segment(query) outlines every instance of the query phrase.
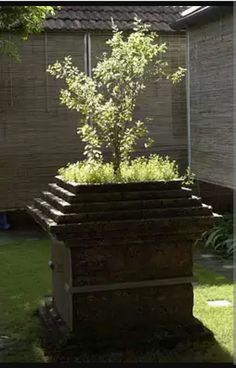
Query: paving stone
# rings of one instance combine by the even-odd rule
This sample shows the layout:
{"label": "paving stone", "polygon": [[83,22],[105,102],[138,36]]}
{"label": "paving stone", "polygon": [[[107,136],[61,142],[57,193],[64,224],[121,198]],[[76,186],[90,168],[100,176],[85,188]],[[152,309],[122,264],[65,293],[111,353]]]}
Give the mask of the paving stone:
{"label": "paving stone", "polygon": [[217,259],[217,256],[212,254],[200,254],[200,257],[206,259],[215,259],[213,258]]}
{"label": "paving stone", "polygon": [[207,301],[207,303],[209,306],[216,307],[228,307],[232,306],[232,303],[226,300],[215,300],[213,301]]}
{"label": "paving stone", "polygon": [[5,245],[17,242],[24,240],[28,240],[35,241],[48,238],[48,236],[46,233],[42,232],[28,231],[9,230],[7,231],[0,231],[0,246],[3,245]]}
{"label": "paving stone", "polygon": [[221,266],[226,269],[232,269],[233,271],[234,267],[233,264],[231,265],[226,264],[226,265]]}
{"label": "paving stone", "polygon": [[217,255],[210,252],[207,252],[198,248],[197,247],[194,251],[194,262],[195,262],[212,271],[218,274],[220,274],[230,280],[233,280],[234,270],[235,266],[233,262],[233,258],[232,260],[225,259]]}

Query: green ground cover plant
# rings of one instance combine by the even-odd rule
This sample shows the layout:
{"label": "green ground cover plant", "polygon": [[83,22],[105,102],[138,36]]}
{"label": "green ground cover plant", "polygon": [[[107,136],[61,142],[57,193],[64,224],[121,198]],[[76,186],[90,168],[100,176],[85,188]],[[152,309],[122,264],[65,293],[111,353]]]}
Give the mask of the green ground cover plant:
{"label": "green ground cover plant", "polygon": [[174,160],[171,160],[167,157],[163,158],[157,155],[150,155],[150,158],[139,157],[130,161],[121,162],[119,173],[115,174],[112,163],[108,163],[84,161],[78,162],[74,164],[70,164],[59,170],[59,175],[66,181],[81,183],[103,183],[126,182],[149,181],[167,181],[176,179],[180,177],[177,164]]}

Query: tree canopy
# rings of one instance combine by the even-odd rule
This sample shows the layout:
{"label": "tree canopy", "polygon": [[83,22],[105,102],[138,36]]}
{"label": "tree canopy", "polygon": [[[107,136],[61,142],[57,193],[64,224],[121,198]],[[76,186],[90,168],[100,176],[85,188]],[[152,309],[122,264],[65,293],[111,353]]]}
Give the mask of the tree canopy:
{"label": "tree canopy", "polygon": [[45,19],[48,14],[54,14],[54,7],[50,6],[4,6],[0,5],[0,52],[14,58],[19,59],[19,55],[17,47],[15,43],[3,36],[3,33],[11,33],[18,34],[23,40],[27,40],[27,39],[31,34],[39,32],[42,30],[43,25],[42,21]]}
{"label": "tree canopy", "polygon": [[121,162],[129,159],[140,138],[145,138],[145,147],[149,146],[152,141],[148,135],[148,130],[144,121],[135,121],[133,115],[138,95],[145,89],[148,78],[156,79],[165,78],[174,83],[180,81],[186,70],[180,67],[173,73],[168,73],[168,64],[163,58],[163,54],[167,51],[166,43],[157,43],[158,35],[150,30],[150,26],[142,23],[141,19],[135,18],[133,32],[127,36],[113,24],[113,37],[106,42],[110,49],[109,55],[105,52],[92,72],[92,77],[88,76],[73,65],[70,56],[66,57],[62,63],[58,61],[47,70],[55,77],[65,79],[68,88],[61,90],[61,102],[71,109],[79,112],[81,125],[78,130],[82,140],[86,144],[84,154],[90,161],[103,160],[102,148],[112,148],[114,171],[119,172]]}

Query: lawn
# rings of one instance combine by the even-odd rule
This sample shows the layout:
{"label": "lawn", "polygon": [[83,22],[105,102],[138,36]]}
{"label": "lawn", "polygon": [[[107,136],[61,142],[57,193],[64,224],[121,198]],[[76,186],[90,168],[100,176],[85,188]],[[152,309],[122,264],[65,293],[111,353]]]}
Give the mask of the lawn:
{"label": "lawn", "polygon": [[0,362],[43,362],[45,359],[38,337],[38,321],[35,312],[43,296],[50,292],[50,274],[48,264],[50,256],[49,240],[19,240],[14,241],[14,243],[0,244],[0,257],[1,261],[0,274],[0,296],[0,313],[1,317],[0,324],[0,336],[7,336],[12,344],[6,350],[0,351]]}
{"label": "lawn", "polygon": [[[0,251],[1,266],[0,271],[0,313],[1,317],[0,324],[0,362],[47,362],[48,360],[40,346],[38,318],[36,314],[37,308],[44,295],[50,294],[50,271],[47,263],[50,258],[50,245],[48,240],[27,240],[17,239],[5,244],[1,240]],[[135,362],[135,361],[172,362],[232,362],[233,346],[233,307],[211,307],[207,305],[207,300],[225,299],[232,302],[233,296],[233,283],[221,276],[208,271],[196,264],[194,271],[198,284],[194,292],[195,303],[194,308],[194,315],[199,319],[214,333],[215,341],[179,345],[174,349],[166,351],[160,351],[154,348],[147,353],[139,355],[130,351],[119,353],[107,354],[96,357],[87,356],[86,360]]]}

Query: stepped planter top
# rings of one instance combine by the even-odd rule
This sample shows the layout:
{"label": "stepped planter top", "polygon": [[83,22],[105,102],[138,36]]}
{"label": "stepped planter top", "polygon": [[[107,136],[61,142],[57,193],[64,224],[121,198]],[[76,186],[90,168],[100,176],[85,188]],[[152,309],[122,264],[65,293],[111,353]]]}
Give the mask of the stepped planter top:
{"label": "stepped planter top", "polygon": [[49,184],[50,191],[43,191],[43,198],[35,198],[34,203],[27,207],[35,219],[46,231],[60,239],[71,237],[79,237],[86,240],[92,237],[99,239],[106,237],[118,237],[123,235],[131,237],[138,233],[142,236],[149,236],[154,233],[160,235],[166,232],[176,234],[199,234],[212,224],[216,215],[212,213],[212,208],[202,204],[200,198],[192,195],[191,189],[182,187],[182,180],[140,182],[93,184],[83,184],[72,182],[67,182],[56,176],[55,183]]}

